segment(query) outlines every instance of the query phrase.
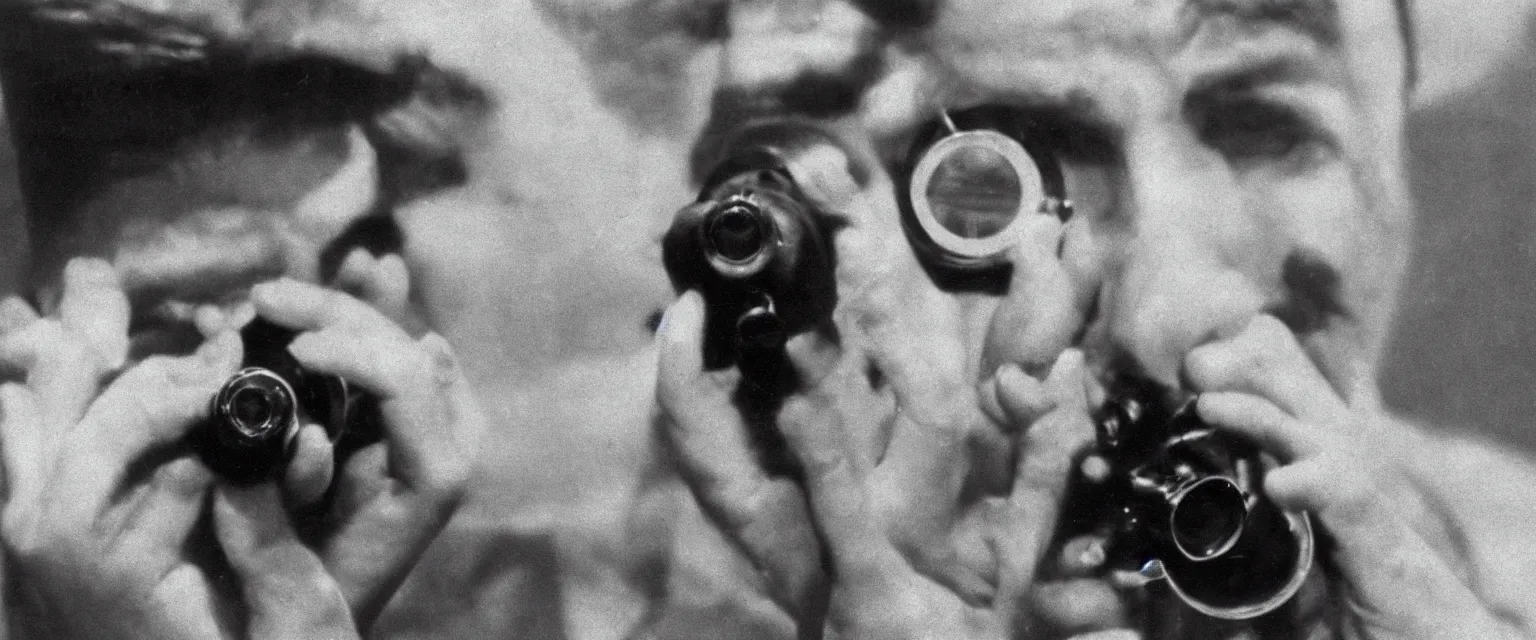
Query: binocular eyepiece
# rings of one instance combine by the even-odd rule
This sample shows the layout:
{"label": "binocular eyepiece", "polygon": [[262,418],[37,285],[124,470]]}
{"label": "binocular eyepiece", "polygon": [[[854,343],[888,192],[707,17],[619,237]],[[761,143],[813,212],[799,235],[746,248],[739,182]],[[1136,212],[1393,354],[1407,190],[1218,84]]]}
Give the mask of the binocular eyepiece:
{"label": "binocular eyepiece", "polygon": [[271,478],[285,465],[293,450],[300,428],[306,424],[320,424],[334,445],[345,436],[359,436],[362,397],[344,378],[306,370],[285,350],[297,333],[257,317],[241,331],[245,352],[242,370],[231,376],[211,399],[211,415],[191,436],[194,448],[209,467],[233,483],[254,484]]}
{"label": "binocular eyepiece", "polygon": [[1147,580],[1164,580],[1175,595],[1201,614],[1223,619],[1247,619],[1268,613],[1288,602],[1305,581],[1312,564],[1315,540],[1307,513],[1283,510],[1262,495],[1262,454],[1255,444],[1234,434],[1212,428],[1197,417],[1192,400],[1170,411],[1154,394],[1131,392],[1109,399],[1095,417],[1101,454],[1110,462],[1111,473],[1105,487],[1112,534],[1109,550],[1110,565],[1137,570]]}

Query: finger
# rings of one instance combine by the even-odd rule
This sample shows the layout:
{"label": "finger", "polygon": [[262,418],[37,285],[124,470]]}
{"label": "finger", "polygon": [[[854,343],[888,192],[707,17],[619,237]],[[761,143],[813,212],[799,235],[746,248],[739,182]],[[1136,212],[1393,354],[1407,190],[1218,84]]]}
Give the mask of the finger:
{"label": "finger", "polygon": [[1125,607],[1119,594],[1108,584],[1101,580],[1081,578],[1069,580],[1046,582],[1036,585],[1031,593],[1032,609],[1038,619],[1050,628],[1061,634],[1083,633],[1106,630],[1124,626],[1126,614]]}
{"label": "finger", "polygon": [[668,400],[686,401],[703,390],[697,386],[697,379],[702,376],[704,369],[703,352],[702,348],[705,318],[703,297],[697,292],[691,290],[684,293],[664,313],[657,330],[659,341],[659,387],[664,404]]}
{"label": "finger", "polygon": [[0,386],[0,454],[3,458],[8,503],[30,504],[41,486],[47,462],[53,457],[44,447],[42,415],[35,394],[23,385],[8,383]]}
{"label": "finger", "polygon": [[290,353],[310,370],[341,376],[377,396],[389,447],[391,476],[420,491],[458,490],[468,470],[467,452],[459,448],[457,418],[475,416],[456,416],[453,391],[461,385],[462,373],[443,339],[432,334],[419,343],[393,331],[345,331],[332,328],[300,335],[289,346]]}
{"label": "finger", "polygon": [[1020,243],[1010,254],[1014,272],[1007,294],[999,303],[988,331],[983,352],[982,371],[990,371],[1003,364],[1014,363],[1033,375],[1042,374],[1060,351],[1070,344],[1074,334],[1082,324],[1082,313],[1076,306],[1070,278],[1055,254],[1063,225],[1052,217],[1036,216],[1025,230]]}
{"label": "finger", "polygon": [[338,268],[332,284],[334,288],[361,297],[365,283],[369,279],[374,263],[374,257],[366,248],[356,247],[349,252]]}
{"label": "finger", "polygon": [[24,327],[38,320],[39,316],[31,306],[18,296],[9,296],[0,301],[0,339],[11,332]]}
{"label": "finger", "polygon": [[1092,443],[1093,427],[1086,413],[1057,410],[1038,420],[1023,436],[1012,490],[1008,499],[1010,522],[998,544],[1000,576],[999,600],[1007,606],[1016,604],[1034,581],[1038,566],[1054,533],[1073,469],[1075,455]]}
{"label": "finger", "polygon": [[1101,484],[1108,479],[1112,471],[1110,464],[1104,456],[1097,454],[1091,454],[1084,457],[1079,466],[1079,472],[1084,480],[1093,484]]}
{"label": "finger", "polygon": [[999,368],[994,381],[994,391],[1006,419],[1006,423],[1016,429],[1024,429],[1055,407],[1057,399],[1050,394],[1042,382],[1029,376],[1017,364],[1007,364]]}
{"label": "finger", "polygon": [[819,332],[810,332],[793,337],[787,342],[785,351],[803,386],[813,388],[822,385],[827,378],[835,373],[840,362],[841,351],[836,344],[822,336]]}
{"label": "finger", "polygon": [[[821,404],[812,402],[803,397],[792,397],[780,410],[779,425],[790,449],[803,465],[806,492],[811,511],[817,523],[836,571],[851,588],[879,584],[878,578],[894,570],[904,562],[884,534],[870,500],[864,478],[869,470],[863,469],[852,452],[837,414]],[[867,583],[862,579],[874,579]]]}
{"label": "finger", "polygon": [[367,502],[390,486],[388,471],[388,457],[386,445],[381,442],[368,445],[354,452],[346,461],[337,480],[336,502],[332,510],[338,513],[352,513],[358,511]]}
{"label": "finger", "polygon": [[667,439],[678,452],[686,479],[708,514],[728,533],[739,532],[754,522],[760,515],[754,507],[758,497],[771,494],[766,475],[756,464],[749,434],[743,417],[730,400],[730,392],[706,379],[703,369],[704,302],[698,293],[690,291],[684,293],[665,313],[659,329],[658,403],[669,418],[666,422]]}
{"label": "finger", "polygon": [[229,377],[240,370],[245,357],[243,341],[238,331],[239,325],[232,325],[209,337],[195,351],[186,365],[197,374],[205,374],[213,376],[220,385]]}
{"label": "finger", "polygon": [[212,472],[195,459],[188,457],[174,460],[157,469],[139,498],[125,524],[122,535],[122,551],[129,557],[143,558],[145,562],[153,562],[152,558],[174,559],[202,513],[206,491],[212,487],[214,479]]}
{"label": "finger", "polygon": [[1320,442],[1324,434],[1288,415],[1273,404],[1257,396],[1239,393],[1218,392],[1200,394],[1195,407],[1201,419],[1214,426],[1233,430],[1257,441],[1263,448],[1286,462],[1309,457],[1327,448]]}
{"label": "finger", "polygon": [[1085,535],[1071,539],[1063,546],[1059,560],[1059,568],[1065,577],[1086,577],[1096,572],[1107,560],[1107,541],[1103,536]]}
{"label": "finger", "polygon": [[216,305],[205,304],[197,307],[194,311],[193,322],[199,333],[205,338],[211,337],[225,330],[229,325],[229,319],[226,313]]}
{"label": "finger", "polygon": [[335,578],[352,609],[353,618],[360,630],[367,630],[377,618],[426,549],[445,525],[451,510],[427,512],[420,508],[405,508],[398,493],[401,484],[389,477],[389,447],[381,442],[362,448],[349,458],[343,468],[337,489],[337,501],[330,513],[355,513],[367,509],[371,517],[346,520],[322,542],[322,560]]}
{"label": "finger", "polygon": [[66,511],[82,517],[91,517],[120,484],[131,462],[151,449],[181,440],[192,426],[208,417],[210,399],[224,379],[233,373],[239,341],[234,332],[227,332],[203,345],[194,356],[179,358],[153,357],[130,369],[109,385],[66,439],[64,459],[72,468],[59,474],[70,497]]}
{"label": "finger", "polygon": [[284,472],[283,489],[285,500],[291,506],[302,507],[311,505],[319,501],[325,494],[330,485],[333,474],[333,446],[324,428],[316,424],[306,424],[300,430],[296,438],[293,454]]}
{"label": "finger", "polygon": [[267,484],[247,488],[220,486],[215,499],[215,528],[220,544],[237,576],[250,613],[249,632],[252,639],[311,638],[357,638],[358,632],[342,592],[316,555],[301,543],[289,524],[275,487]]}
{"label": "finger", "polygon": [[1013,428],[1013,422],[1003,410],[997,389],[998,385],[995,374],[994,376],[979,383],[977,387],[978,402],[983,413],[989,420],[1005,429]]}
{"label": "finger", "polygon": [[[160,635],[168,639],[230,638],[237,614],[230,602],[210,582],[208,574],[195,564],[184,562],[175,565],[155,583],[152,591],[148,594],[147,601],[157,603],[177,603],[172,607],[162,607],[164,618],[156,620],[155,631],[162,634],[174,631],[175,635]],[[135,635],[143,635],[144,629],[140,626]]]}
{"label": "finger", "polygon": [[[1313,525],[1325,527],[1333,544],[1330,555],[1342,574],[1357,605],[1394,622],[1395,628],[1450,631],[1444,618],[1436,613],[1449,610],[1472,611],[1482,609],[1461,578],[1433,548],[1390,508],[1391,503],[1365,475],[1333,457],[1325,456],[1272,470],[1265,478],[1265,491],[1285,508],[1310,510],[1316,518]],[[1484,637],[1457,633],[1443,637]],[[1440,637],[1433,633],[1422,637]]]}
{"label": "finger", "polygon": [[666,312],[658,331],[658,403],[667,417],[664,424],[666,440],[677,453],[684,479],[710,520],[745,549],[755,564],[764,569],[773,599],[797,612],[806,612],[813,604],[810,600],[821,585],[820,546],[811,527],[809,510],[798,488],[786,480],[772,480],[757,464],[747,423],[730,400],[730,390],[705,377],[702,354],[704,312],[702,296],[692,291],[684,293]]}
{"label": "finger", "polygon": [[[1055,409],[1036,419],[1021,435],[1018,446],[1019,452],[1008,502],[1009,526],[998,544],[1000,600],[1007,608],[1002,611],[1011,619],[1021,615],[1016,608],[1035,579],[1038,566],[1054,533],[1076,457],[1091,445],[1094,435],[1080,381],[1083,375],[1084,360],[1081,351],[1067,349],[1057,358],[1045,383],[1045,393],[1058,401]],[[1000,373],[1000,393],[1006,411],[1020,418],[1030,417],[1023,412],[1039,408],[1034,406],[1012,406],[1019,394],[1009,393],[1007,385],[1019,385],[1028,377],[1017,371],[1018,377]]]}
{"label": "finger", "polygon": [[57,320],[42,320],[9,334],[0,343],[0,358],[9,366],[25,370],[28,385],[38,393],[39,406],[48,432],[56,434],[78,421],[96,393],[102,371],[96,358],[83,341],[72,338]]}
{"label": "finger", "polygon": [[127,355],[128,347],[129,304],[115,271],[107,261],[91,258],[74,258],[67,264],[64,274],[64,288],[59,310],[60,319],[66,331],[83,339],[95,357],[100,371],[111,371],[121,366]]}
{"label": "finger", "polygon": [[399,254],[389,254],[376,258],[367,250],[360,247],[352,250],[339,268],[333,286],[354,295],[395,321],[402,322],[409,314],[409,272],[404,260]]}
{"label": "finger", "polygon": [[409,275],[408,268],[403,258],[397,254],[388,254],[376,260],[368,279],[363,284],[362,295],[365,300],[391,317],[398,318],[405,313],[409,303]]}
{"label": "finger", "polygon": [[402,330],[377,310],[365,303],[345,293],[290,279],[284,278],[275,281],[259,284],[252,288],[251,299],[257,314],[277,324],[300,331],[317,331],[329,328],[341,328],[350,330],[405,334]]}
{"label": "finger", "polygon": [[1289,413],[1303,419],[1323,418],[1330,419],[1345,410],[1344,403],[1301,346],[1293,333],[1273,316],[1257,316],[1237,335],[1202,345],[1189,353],[1185,361],[1185,374],[1192,387],[1199,391],[1228,391],[1254,394],[1267,399]]}

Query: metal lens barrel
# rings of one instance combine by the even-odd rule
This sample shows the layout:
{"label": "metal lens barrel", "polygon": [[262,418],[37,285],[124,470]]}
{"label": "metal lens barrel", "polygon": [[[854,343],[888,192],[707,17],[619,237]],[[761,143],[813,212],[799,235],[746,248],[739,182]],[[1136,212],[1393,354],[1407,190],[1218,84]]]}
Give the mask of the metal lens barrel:
{"label": "metal lens barrel", "polygon": [[203,459],[212,469],[233,482],[246,483],[258,482],[266,478],[285,461],[287,452],[299,429],[299,403],[297,395],[291,384],[272,370],[249,366],[227,380],[212,400],[212,416],[203,429],[197,446]]}
{"label": "metal lens barrel", "polygon": [[257,446],[275,438],[284,438],[297,421],[295,393],[289,384],[273,372],[260,368],[248,368],[238,373],[221,387],[214,400],[214,415],[216,420],[228,428],[220,430],[232,445]]}
{"label": "metal lens barrel", "polygon": [[779,388],[768,380],[787,380],[782,362],[784,345],[792,337],[825,325],[835,305],[834,254],[831,236],[841,219],[822,212],[797,181],[797,174],[815,181],[818,166],[828,171],[848,171],[844,162],[826,168],[827,149],[838,149],[836,142],[818,129],[799,123],[782,122],[758,124],[736,133],[707,173],[696,201],[678,211],[662,242],[662,260],[676,291],[698,291],[706,299],[704,358],[707,369],[736,366],[760,388]]}
{"label": "metal lens barrel", "polygon": [[1219,619],[1246,619],[1269,613],[1291,599],[1310,572],[1314,543],[1310,520],[1305,513],[1284,511],[1262,494],[1262,456],[1255,444],[1234,434],[1214,429],[1199,419],[1191,402],[1170,410],[1157,391],[1144,388],[1110,400],[1098,413],[1100,449],[1113,466],[1108,512],[1118,521],[1111,554],[1117,564],[1128,564],[1149,577],[1165,579],[1174,594],[1198,612]]}
{"label": "metal lens barrel", "polygon": [[190,435],[192,446],[211,469],[234,483],[256,483],[270,478],[286,464],[301,425],[319,424],[336,447],[337,459],[377,438],[375,411],[362,411],[364,398],[338,376],[306,371],[286,349],[297,333],[259,318],[240,331],[245,350],[243,369],[226,380],[211,400],[210,418]]}
{"label": "metal lens barrel", "polygon": [[710,253],[712,262],[722,262],[732,266],[750,264],[768,251],[768,243],[773,234],[772,223],[759,206],[749,200],[731,199],[709,213],[703,226],[706,239],[705,245]]}
{"label": "metal lens barrel", "polygon": [[1246,497],[1236,483],[1225,477],[1207,476],[1180,488],[1170,499],[1169,529],[1171,538],[1179,552],[1188,560],[1203,561],[1218,557],[1232,549],[1243,533],[1248,513]]}

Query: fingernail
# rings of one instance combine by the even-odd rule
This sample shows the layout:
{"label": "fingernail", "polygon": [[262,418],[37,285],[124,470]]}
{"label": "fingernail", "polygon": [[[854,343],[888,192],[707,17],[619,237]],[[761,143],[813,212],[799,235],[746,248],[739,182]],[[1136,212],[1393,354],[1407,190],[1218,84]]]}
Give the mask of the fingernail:
{"label": "fingernail", "polygon": [[284,289],[291,287],[298,282],[289,276],[281,276],[276,279],[267,281],[253,286],[252,291],[253,297],[259,294],[263,296],[270,296],[275,295]]}
{"label": "fingernail", "polygon": [[1101,483],[1109,477],[1110,469],[1108,462],[1102,456],[1096,455],[1086,456],[1080,465],[1080,471],[1085,478],[1094,483]]}
{"label": "fingernail", "polygon": [[1020,384],[1024,384],[1027,376],[1019,364],[1010,362],[999,367],[996,374],[1000,381],[1011,386],[1016,386]]}
{"label": "fingernail", "polygon": [[255,306],[249,301],[242,301],[226,311],[227,321],[229,327],[235,329],[239,329],[244,327],[250,323],[256,316]]}
{"label": "fingernail", "polygon": [[250,297],[253,301],[259,299],[265,299],[273,296],[273,290],[277,285],[279,281],[267,281],[252,286],[250,293]]}
{"label": "fingernail", "polygon": [[206,304],[197,306],[194,312],[194,324],[205,338],[211,338],[227,326],[227,315],[215,305]]}
{"label": "fingernail", "polygon": [[1078,560],[1083,567],[1097,567],[1103,564],[1107,556],[1106,551],[1102,542],[1096,540],[1090,543],[1079,555]]}
{"label": "fingernail", "polygon": [[324,342],[313,333],[303,333],[296,337],[288,346],[289,353],[301,361],[312,361],[324,350]]}

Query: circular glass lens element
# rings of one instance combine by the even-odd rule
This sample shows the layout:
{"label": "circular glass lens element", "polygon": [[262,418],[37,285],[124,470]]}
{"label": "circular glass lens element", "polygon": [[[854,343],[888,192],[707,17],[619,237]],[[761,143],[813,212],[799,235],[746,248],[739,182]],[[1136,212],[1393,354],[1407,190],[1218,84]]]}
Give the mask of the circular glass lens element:
{"label": "circular glass lens element", "polygon": [[760,213],[743,204],[735,204],[711,216],[707,233],[709,241],[714,251],[721,257],[734,262],[744,262],[750,260],[765,248],[767,236],[759,219]]}
{"label": "circular glass lens element", "polygon": [[924,234],[941,251],[962,260],[985,260],[1002,254],[1015,243],[1030,214],[1038,212],[1045,198],[1043,182],[1038,166],[1019,142],[1001,132],[990,130],[972,130],[950,134],[927,149],[913,171],[908,196],[915,216]]}
{"label": "circular glass lens element", "polygon": [[1174,503],[1171,518],[1172,536],[1180,551],[1191,560],[1201,561],[1217,557],[1231,549],[1242,534],[1248,511],[1244,494],[1231,480],[1219,477],[1207,477],[1182,490]]}
{"label": "circular glass lens element", "polygon": [[935,218],[944,228],[958,236],[970,239],[985,238],[1003,231],[1020,212],[1021,185],[1018,176],[1009,160],[994,150],[980,145],[954,148],[937,166],[929,182],[925,197]]}
{"label": "circular glass lens element", "polygon": [[234,438],[246,447],[275,438],[284,439],[291,436],[297,421],[297,402],[293,388],[279,376],[267,369],[253,367],[240,371],[223,385],[214,400],[214,412],[217,420],[228,426],[225,436]]}
{"label": "circular glass lens element", "polygon": [[269,427],[275,414],[274,398],[270,396],[268,391],[254,387],[246,387],[235,392],[231,400],[230,417],[242,431],[254,434]]}

